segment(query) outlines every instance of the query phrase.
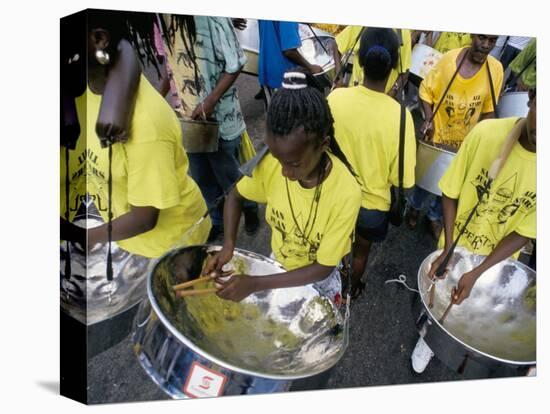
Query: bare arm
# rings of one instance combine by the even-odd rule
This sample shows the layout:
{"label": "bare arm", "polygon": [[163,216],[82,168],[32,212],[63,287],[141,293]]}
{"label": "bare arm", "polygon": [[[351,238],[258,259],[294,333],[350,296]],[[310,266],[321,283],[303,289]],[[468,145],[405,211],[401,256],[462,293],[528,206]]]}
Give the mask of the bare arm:
{"label": "bare arm", "polygon": [[447,255],[454,241],[454,228],[457,212],[458,200],[449,197],[442,193],[443,224],[444,244],[443,252],[434,261],[431,266],[429,274],[430,278],[434,278],[436,271]]}
{"label": "bare arm", "polygon": [[284,51],[283,52],[284,56],[286,57],[294,63],[307,69],[311,74],[322,72],[322,68],[318,65],[312,65],[299,53],[297,49],[289,49]]}
{"label": "bare arm", "polygon": [[217,293],[221,298],[236,301],[240,301],[253,293],[265,290],[302,286],[319,281],[324,279],[333,271],[334,267],[325,266],[316,262],[304,267],[287,272],[259,277],[253,277],[246,275],[238,275],[232,276],[228,281],[222,281],[218,279],[216,285],[220,289]]}
{"label": "bare arm", "polygon": [[224,241],[222,249],[209,260],[203,271],[203,274],[207,275],[213,272],[220,273],[222,272],[222,267],[231,260],[236,243],[237,233],[242,211],[242,207],[244,199],[238,192],[236,186],[226,198],[224,206]]}
{"label": "bare arm", "polygon": [[445,252],[449,250],[453,243],[454,231],[454,226],[457,212],[458,200],[447,196],[444,194],[442,194],[443,220],[445,241],[444,248]]}
{"label": "bare arm", "polygon": [[433,137],[434,133],[432,116],[433,114],[433,105],[421,99],[420,98],[425,116],[425,120],[421,127],[420,132],[422,136],[429,141],[433,141]]}
{"label": "bare arm", "polygon": [[[124,240],[141,234],[151,230],[155,227],[158,219],[159,211],[156,207],[139,207],[131,206],[129,212],[112,220],[112,241]],[[84,247],[86,243],[86,230],[66,221],[61,219],[61,239],[80,243]],[[108,241],[108,224],[105,223],[97,227],[88,230],[87,240],[90,247],[98,243],[104,243]]]}
{"label": "bare arm", "polygon": [[223,72],[218,82],[210,94],[206,97],[202,103],[203,108],[199,105],[195,108],[191,116],[192,119],[201,119],[203,115],[203,109],[205,114],[207,118],[213,114],[216,105],[221,98],[224,94],[234,83],[241,71],[240,68],[237,72],[233,73]]}
{"label": "bare arm", "polygon": [[114,139],[116,141],[124,142],[128,139],[130,122],[133,114],[135,99],[141,73],[141,67],[135,52],[131,44],[125,40],[121,40],[117,48],[118,52],[118,56],[112,67],[110,68],[102,97],[100,108],[96,124],[96,133],[100,139]]}
{"label": "bare arm", "polygon": [[482,263],[471,271],[464,274],[461,278],[456,288],[453,292],[452,302],[456,304],[461,304],[465,299],[469,297],[471,291],[479,277],[486,271],[496,264],[509,257],[524,246],[529,240],[527,237],[522,236],[516,232],[512,232],[501,240],[495,248],[485,259]]}

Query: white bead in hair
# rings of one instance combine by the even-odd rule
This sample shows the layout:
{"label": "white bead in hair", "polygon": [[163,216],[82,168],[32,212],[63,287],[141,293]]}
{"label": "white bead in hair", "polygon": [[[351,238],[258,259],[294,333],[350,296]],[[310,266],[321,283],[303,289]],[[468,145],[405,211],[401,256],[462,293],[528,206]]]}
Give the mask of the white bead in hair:
{"label": "white bead in hair", "polygon": [[294,89],[294,90],[307,88],[307,84],[292,84],[284,83],[283,81],[282,86],[285,89]]}

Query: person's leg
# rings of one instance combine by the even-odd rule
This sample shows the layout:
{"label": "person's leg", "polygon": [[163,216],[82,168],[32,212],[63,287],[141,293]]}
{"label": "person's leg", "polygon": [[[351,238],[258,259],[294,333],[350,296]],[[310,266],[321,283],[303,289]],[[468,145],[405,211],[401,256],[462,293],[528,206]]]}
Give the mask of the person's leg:
{"label": "person's leg", "polygon": [[424,340],[422,336],[419,337],[412,354],[411,355],[411,361],[413,369],[416,373],[421,374],[426,368],[434,354],[432,350]]}
{"label": "person's leg", "polygon": [[438,240],[442,230],[442,198],[439,196],[435,196],[431,201],[427,213],[427,217],[429,221],[431,233],[433,237],[436,241]]}
{"label": "person's leg", "polygon": [[364,287],[364,284],[361,279],[366,268],[372,242],[362,237],[356,232],[353,248],[353,252],[351,290],[351,294],[352,298],[358,297]]}
{"label": "person's leg", "polygon": [[410,196],[407,201],[409,206],[406,217],[408,226],[412,229],[416,227],[419,215],[421,210],[422,210],[426,200],[429,197],[430,193],[418,186],[415,186]]}
{"label": "person's leg", "polygon": [[368,263],[368,259],[372,243],[376,242],[380,242],[384,240],[387,234],[388,226],[388,212],[376,210],[371,210],[361,207],[359,213],[356,228],[355,241],[353,247],[352,278],[351,294],[352,299],[358,297],[365,286],[361,279]]}
{"label": "person's leg", "polygon": [[414,349],[411,355],[411,361],[413,370],[420,375],[426,368],[434,354],[430,347],[428,345],[423,338],[426,335],[427,327],[425,323],[421,328],[419,332],[419,337],[416,344]]}
{"label": "person's leg", "polygon": [[[212,207],[223,192],[218,184],[211,168],[211,164],[209,160],[209,153],[188,153],[189,164],[189,168],[191,176],[197,184],[206,202],[208,210]],[[219,206],[212,210],[210,214],[212,221],[213,228],[215,227],[219,229],[219,227],[223,226],[223,216],[221,207]]]}
{"label": "person's leg", "polygon": [[[239,171],[239,152],[241,137],[238,137],[232,140],[226,140],[220,139],[217,153],[211,153],[208,157],[212,171],[216,181],[224,193],[228,192],[233,184],[239,179],[241,175]],[[248,200],[243,203],[243,211],[245,218],[245,229],[249,234],[253,234],[259,227],[258,208],[256,203]],[[222,211],[222,224],[223,222],[223,209]]]}

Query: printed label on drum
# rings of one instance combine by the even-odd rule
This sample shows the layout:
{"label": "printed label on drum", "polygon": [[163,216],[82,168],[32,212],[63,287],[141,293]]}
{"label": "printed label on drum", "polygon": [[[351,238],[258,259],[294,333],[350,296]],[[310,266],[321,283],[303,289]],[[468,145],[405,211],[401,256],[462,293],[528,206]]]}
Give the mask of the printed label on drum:
{"label": "printed label on drum", "polygon": [[214,397],[220,396],[222,394],[227,378],[226,376],[218,372],[212,370],[202,365],[196,361],[194,361],[189,372],[186,383],[183,388],[183,392],[188,396],[193,398]]}

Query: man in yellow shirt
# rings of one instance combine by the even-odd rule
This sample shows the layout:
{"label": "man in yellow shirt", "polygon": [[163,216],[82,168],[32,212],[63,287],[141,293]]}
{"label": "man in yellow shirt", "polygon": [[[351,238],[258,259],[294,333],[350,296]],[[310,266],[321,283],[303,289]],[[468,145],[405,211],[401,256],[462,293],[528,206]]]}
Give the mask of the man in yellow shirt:
{"label": "man in yellow shirt", "polygon": [[[399,103],[385,94],[385,86],[397,59],[399,43],[395,32],[390,29],[368,28],[363,32],[358,53],[358,60],[364,72],[364,80],[362,85],[346,88],[335,89],[328,98],[335,125],[335,136],[346,157],[359,177],[362,188],[362,200],[356,230],[353,254],[352,298],[356,298],[365,286],[361,279],[367,265],[370,248],[373,242],[380,242],[384,240],[388,230],[388,216],[391,200],[391,187],[398,185],[398,165],[401,109]],[[407,110],[406,116],[404,169],[403,186],[407,188],[414,186],[416,150],[413,119]]]}
{"label": "man in yellow shirt", "polygon": [[[401,38],[399,53],[399,60],[393,68],[385,86],[385,92],[395,98],[397,91],[405,85],[407,79],[408,71],[411,66],[411,56],[412,52],[411,47],[411,31],[407,29],[393,29]],[[359,62],[359,43],[358,39],[362,29],[367,29],[360,26],[348,26],[336,36],[336,40],[338,48],[338,52],[343,55],[347,52],[352,51],[354,55],[352,75],[350,81],[349,86],[354,86],[363,84],[363,70]]]}
{"label": "man in yellow shirt", "polygon": [[[422,82],[420,86],[419,95],[425,115],[425,120],[420,130],[428,141],[445,146],[453,151],[458,149],[464,138],[478,121],[494,117],[491,84],[497,102],[503,78],[502,64],[489,54],[496,42],[498,36],[473,34],[472,45],[465,48],[452,50],[445,54]],[[418,219],[419,211],[430,194],[417,186],[410,200],[410,208],[408,217],[409,227],[414,228]],[[432,234],[437,241],[441,230],[441,199],[437,197],[431,203],[427,215],[431,226]],[[438,109],[432,121],[432,114],[437,107]]]}
{"label": "man in yellow shirt", "polygon": [[251,277],[244,275],[233,276],[227,281],[217,280],[219,290],[217,294],[224,299],[239,301],[251,294],[263,290],[311,284],[338,305],[341,299],[341,285],[338,267],[344,256],[350,252],[353,231],[361,201],[361,190],[334,138],[333,122],[327,102],[321,93],[310,86],[314,82],[310,75],[296,71],[285,72],[282,88],[275,93],[267,114],[267,129],[266,142],[270,151],[255,169],[252,178],[244,177],[228,197],[225,206],[225,238],[223,248],[206,267],[205,273],[222,268],[232,257],[235,244],[241,205],[245,198],[266,204],[266,220],[272,229],[271,246],[275,257],[288,272],[260,277]]}
{"label": "man in yellow shirt", "polygon": [[[531,239],[536,238],[536,90],[532,89],[529,93],[529,111],[519,137],[499,174],[493,182],[487,195],[483,195],[482,201],[460,240],[459,245],[463,246],[473,253],[487,256],[479,266],[464,274],[459,281],[452,300],[458,305],[468,298],[478,279],[492,266],[513,255],[518,255],[520,249]],[[496,119],[477,124],[468,135],[449,168],[439,183],[443,196],[444,237],[440,239],[439,246],[443,248],[441,255],[431,264],[430,277],[434,276],[436,269],[443,260],[472,210],[478,202],[481,193],[480,189],[485,187],[490,167],[499,154],[504,141],[520,119],[515,118]],[[433,354],[424,340],[420,338],[412,356],[413,367],[417,373],[423,372]]]}

